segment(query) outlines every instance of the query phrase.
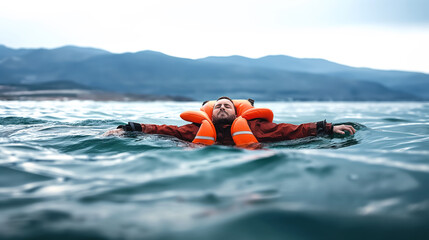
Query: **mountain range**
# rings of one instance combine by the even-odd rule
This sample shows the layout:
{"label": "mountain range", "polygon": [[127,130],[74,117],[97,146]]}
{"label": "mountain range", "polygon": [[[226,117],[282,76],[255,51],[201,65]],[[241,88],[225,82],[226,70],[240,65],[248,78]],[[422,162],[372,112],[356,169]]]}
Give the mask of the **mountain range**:
{"label": "mountain range", "polygon": [[54,49],[12,49],[0,44],[0,84],[6,86],[26,85],[51,86],[58,83],[71,82],[86,88],[120,94],[136,94],[156,96],[179,96],[185,99],[205,100],[214,99],[220,96],[229,96],[233,98],[252,98],[256,100],[313,100],[336,101],[410,101],[429,100],[429,74],[415,72],[379,70],[366,68],[356,68],[320,59],[301,59],[283,55],[273,55],[255,59],[241,56],[211,57],[196,59],[179,58],[152,51],[116,54],[101,49],[66,46]]}

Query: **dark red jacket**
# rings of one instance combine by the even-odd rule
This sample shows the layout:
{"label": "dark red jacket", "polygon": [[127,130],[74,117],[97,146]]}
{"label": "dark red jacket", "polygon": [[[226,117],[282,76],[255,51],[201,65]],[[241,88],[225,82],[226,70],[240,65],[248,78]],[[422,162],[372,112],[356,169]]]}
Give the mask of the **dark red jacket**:
{"label": "dark red jacket", "polygon": [[[248,120],[249,127],[259,142],[272,142],[295,139],[323,134],[332,134],[332,124],[323,121],[315,123],[308,123],[297,125],[282,123],[278,124],[269,122],[261,119],[254,119],[249,121]],[[196,135],[199,129],[199,124],[194,123],[181,126],[167,125],[141,124],[142,132],[150,134],[160,134],[173,136],[182,140],[192,142]],[[235,145],[231,135],[231,125],[224,125],[222,126],[215,126],[217,131],[217,137],[216,144],[229,145]]]}

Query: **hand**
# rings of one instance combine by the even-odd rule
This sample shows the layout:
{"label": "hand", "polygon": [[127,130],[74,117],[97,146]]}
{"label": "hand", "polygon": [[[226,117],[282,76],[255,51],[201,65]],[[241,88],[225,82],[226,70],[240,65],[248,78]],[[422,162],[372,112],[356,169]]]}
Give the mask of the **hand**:
{"label": "hand", "polygon": [[121,128],[117,129],[110,130],[103,134],[102,136],[117,136],[123,135],[126,132]]}
{"label": "hand", "polygon": [[336,133],[343,135],[345,134],[345,131],[347,131],[352,135],[357,131],[350,125],[335,125],[337,126],[333,126],[333,132]]}

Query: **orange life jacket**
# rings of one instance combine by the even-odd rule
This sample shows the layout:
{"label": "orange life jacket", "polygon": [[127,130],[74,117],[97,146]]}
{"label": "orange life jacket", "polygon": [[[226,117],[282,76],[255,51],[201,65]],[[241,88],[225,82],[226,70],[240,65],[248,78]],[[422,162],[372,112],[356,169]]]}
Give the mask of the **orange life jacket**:
{"label": "orange life jacket", "polygon": [[[237,146],[244,147],[254,143],[259,143],[251,131],[247,121],[253,119],[260,118],[272,122],[273,120],[273,113],[270,109],[264,108],[255,108],[249,100],[233,100],[237,113],[237,117],[234,121],[231,127],[231,134],[234,142]],[[197,143],[207,145],[213,145],[216,141],[216,130],[213,124],[212,119],[213,108],[216,101],[208,101],[203,104],[199,111],[185,111],[179,116],[186,121],[201,124],[199,129],[192,143]]]}

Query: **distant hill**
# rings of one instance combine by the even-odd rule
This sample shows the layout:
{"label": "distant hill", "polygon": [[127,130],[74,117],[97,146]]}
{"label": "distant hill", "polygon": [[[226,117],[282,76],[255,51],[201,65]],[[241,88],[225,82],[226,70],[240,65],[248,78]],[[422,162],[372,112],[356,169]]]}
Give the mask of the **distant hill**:
{"label": "distant hill", "polygon": [[28,53],[29,52],[33,51],[33,49],[12,49],[0,44],[0,62],[5,59],[11,57],[18,57]]}
{"label": "distant hill", "polygon": [[370,101],[429,100],[429,74],[398,71],[386,71],[363,68],[355,68],[321,59],[300,59],[282,55],[270,56],[254,59],[239,56],[223,57],[210,57],[196,60],[174,57],[152,51],[144,51],[133,53],[114,54],[103,50],[70,46],[54,49],[11,49],[0,45],[0,84],[34,84],[65,79],[98,90],[137,94],[181,96],[198,100],[212,99],[225,95],[235,98],[253,98],[257,100],[295,100]]}
{"label": "distant hill", "polygon": [[289,71],[294,72],[299,72],[321,74],[335,78],[340,78],[344,80],[375,82],[396,91],[401,91],[408,94],[417,96],[423,99],[429,99],[429,75],[417,72],[395,71],[378,70],[367,68],[356,68],[347,66],[321,59],[302,59],[281,55],[276,55],[253,59],[239,56],[221,57],[210,57],[199,59],[200,61],[223,64],[232,64],[240,66],[265,68]]}
{"label": "distant hill", "polygon": [[254,59],[240,56],[220,57],[210,57],[199,59],[199,61],[215,63],[226,64],[232,64],[250,67],[254,67],[283,70],[295,72],[320,73],[326,73],[346,71],[352,70],[354,68],[332,62],[322,59],[301,59],[283,55],[271,55],[260,58]]}
{"label": "distant hill", "polygon": [[27,53],[22,57],[28,62],[36,62],[37,64],[41,64],[65,62],[77,62],[96,56],[110,54],[110,52],[98,49],[92,48],[83,48],[72,46],[66,46],[50,50],[46,49],[37,49]]}

